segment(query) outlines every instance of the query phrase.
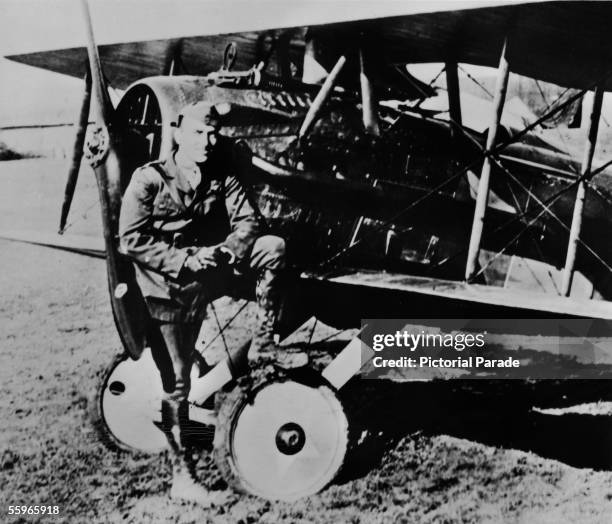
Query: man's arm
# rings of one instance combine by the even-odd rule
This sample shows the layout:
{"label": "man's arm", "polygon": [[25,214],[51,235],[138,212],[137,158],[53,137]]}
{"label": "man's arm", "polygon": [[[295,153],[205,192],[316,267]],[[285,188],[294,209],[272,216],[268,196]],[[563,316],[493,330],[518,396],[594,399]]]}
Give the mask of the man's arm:
{"label": "man's arm", "polygon": [[148,268],[173,278],[177,278],[189,254],[186,249],[180,249],[156,238],[152,229],[154,205],[154,201],[159,189],[159,174],[152,168],[143,167],[135,171],[132,177],[123,197],[119,222],[120,251]]}
{"label": "man's arm", "polygon": [[255,241],[261,232],[260,223],[243,187],[236,176],[227,176],[225,183],[225,199],[226,207],[230,221],[232,232],[222,244],[227,247],[232,251],[238,262],[244,259],[249,253]]}

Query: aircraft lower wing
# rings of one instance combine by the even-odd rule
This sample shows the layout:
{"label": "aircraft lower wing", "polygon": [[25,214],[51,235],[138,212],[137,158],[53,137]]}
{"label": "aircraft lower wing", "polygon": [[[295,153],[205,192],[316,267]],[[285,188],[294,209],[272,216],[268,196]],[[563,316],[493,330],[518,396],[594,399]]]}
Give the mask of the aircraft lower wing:
{"label": "aircraft lower wing", "polygon": [[[467,284],[467,282],[370,270],[354,270],[331,276],[309,272],[302,274],[302,279],[326,282],[339,285],[373,289],[381,291],[400,292],[404,296],[413,298],[417,305],[429,300],[441,316],[448,316],[448,312],[455,312],[455,316],[462,317],[467,312],[486,311],[486,316],[507,314],[511,318],[523,313],[530,318],[555,316],[579,318],[612,319],[612,302],[597,300],[579,299],[536,292],[476,284]],[[97,258],[105,258],[106,254],[103,239],[84,235],[63,235],[27,230],[0,230],[0,239],[20,242],[63,250]],[[416,310],[425,311],[419,305]],[[397,310],[396,315],[405,313]]]}
{"label": "aircraft lower wing", "polygon": [[20,242],[54,248],[97,258],[105,258],[106,254],[103,239],[89,236],[68,234],[64,235],[60,235],[56,233],[51,233],[28,230],[0,230],[0,239]]}
{"label": "aircraft lower wing", "polygon": [[[462,318],[468,312],[478,318],[476,313],[481,312],[487,317],[496,316],[503,319],[505,314],[510,318],[520,318],[521,313],[527,318],[547,318],[551,316],[596,319],[612,319],[612,303],[607,301],[578,299],[542,293],[508,289],[502,287],[472,284],[464,282],[378,271],[356,270],[332,276],[311,273],[303,274],[303,278],[325,281],[341,285],[400,292],[407,297],[413,297],[416,305],[414,309],[422,314],[433,312],[427,309],[426,303],[432,303],[441,318]],[[401,311],[396,311],[394,315],[407,316]]]}

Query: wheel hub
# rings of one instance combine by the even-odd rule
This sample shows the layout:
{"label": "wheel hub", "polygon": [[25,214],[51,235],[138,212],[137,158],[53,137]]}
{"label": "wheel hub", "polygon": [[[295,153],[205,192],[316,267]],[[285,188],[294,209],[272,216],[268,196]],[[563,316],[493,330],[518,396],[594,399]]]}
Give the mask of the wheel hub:
{"label": "wheel hub", "polygon": [[293,455],[300,452],[304,446],[306,437],[303,429],[298,424],[291,422],[282,425],[276,435],[276,444],[279,451],[286,455]]}

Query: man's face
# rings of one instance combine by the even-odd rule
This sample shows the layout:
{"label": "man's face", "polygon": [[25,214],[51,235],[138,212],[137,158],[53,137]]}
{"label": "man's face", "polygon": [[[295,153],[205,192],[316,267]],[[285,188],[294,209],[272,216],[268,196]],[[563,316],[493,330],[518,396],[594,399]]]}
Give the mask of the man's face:
{"label": "man's face", "polygon": [[175,139],[182,155],[197,163],[203,163],[208,159],[214,148],[217,142],[218,134],[218,129],[211,125],[189,117],[184,117],[180,126],[177,130],[175,135]]}

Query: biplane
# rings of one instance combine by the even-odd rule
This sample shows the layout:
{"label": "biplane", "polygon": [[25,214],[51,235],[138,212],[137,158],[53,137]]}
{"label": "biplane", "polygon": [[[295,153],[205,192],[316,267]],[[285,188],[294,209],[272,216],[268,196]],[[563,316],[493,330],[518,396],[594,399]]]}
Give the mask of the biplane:
{"label": "biplane", "polygon": [[[11,60],[85,79],[86,87],[61,216],[60,231],[66,222],[83,152],[95,171],[99,189],[110,297],[117,328],[126,351],[105,375],[97,404],[108,435],[118,447],[154,452],[164,448],[164,437],[154,426],[153,396],[162,392],[152,361],[143,352],[146,320],[131,264],[118,250],[117,225],[122,193],[136,167],[169,154],[173,147],[171,126],[185,104],[201,100],[231,103],[231,120],[223,132],[240,146],[240,169],[269,228],[287,239],[291,264],[296,274],[299,311],[288,312],[281,328],[286,334],[312,315],[331,325],[354,326],[364,317],[612,318],[612,249],[604,231],[611,229],[612,184],[607,162],[596,163],[595,148],[604,93],[612,87],[612,50],[607,39],[612,7],[608,2],[482,2],[381,3],[376,16],[363,14],[364,3],[327,16],[309,11],[267,22],[239,20],[239,32],[199,31],[194,20],[207,20],[208,3],[171,4],[174,17],[159,37],[126,19],[122,38],[110,31],[96,42],[88,4],[82,2],[88,41],[63,48],[10,55]],[[193,380],[191,419],[216,425],[216,456],[222,470],[240,488],[265,498],[289,500],[312,494],[329,484],[340,470],[348,447],[348,421],[336,392],[360,371],[362,342],[356,337],[317,375],[263,380],[249,395],[229,395],[215,417],[201,404],[235,377],[241,350],[237,348],[210,372]],[[463,63],[497,68],[486,129],[477,131],[464,124],[458,71]],[[502,125],[502,112],[513,74],[560,86],[558,99],[544,101],[534,119],[522,129]],[[584,153],[580,159],[538,131],[589,93],[594,93],[589,118],[584,123]],[[552,294],[509,287],[514,259],[544,264],[559,274]],[[422,103],[437,92],[433,85],[411,75],[407,64],[440,63],[449,105],[443,117]],[[115,107],[108,96],[109,85],[125,91]],[[576,296],[576,275],[588,282],[588,292]],[[171,8],[161,2],[147,17]],[[87,125],[91,108],[96,123]]]}

